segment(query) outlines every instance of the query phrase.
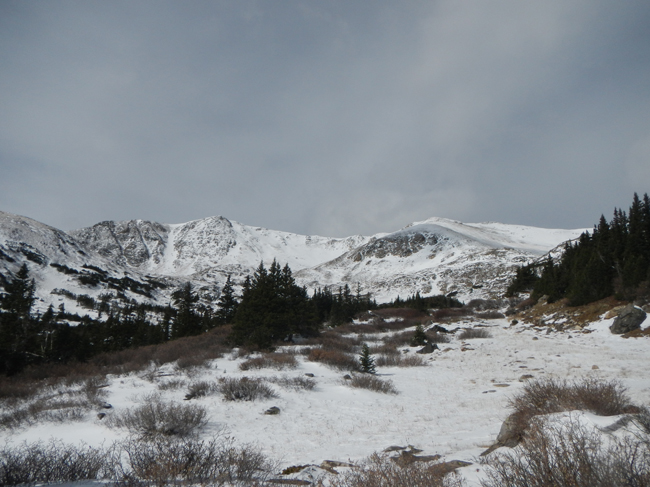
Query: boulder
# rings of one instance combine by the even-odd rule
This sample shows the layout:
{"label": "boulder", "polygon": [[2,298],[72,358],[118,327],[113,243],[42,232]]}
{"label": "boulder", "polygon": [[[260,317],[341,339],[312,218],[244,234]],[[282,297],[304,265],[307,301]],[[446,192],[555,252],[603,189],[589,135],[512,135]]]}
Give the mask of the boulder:
{"label": "boulder", "polygon": [[515,413],[507,417],[501,426],[496,442],[499,446],[512,447],[510,448],[517,446],[521,440],[522,436],[521,417]]}
{"label": "boulder", "polygon": [[632,304],[629,304],[621,310],[611,326],[610,327],[610,331],[614,334],[623,334],[640,328],[641,323],[643,323],[646,318],[646,312],[641,309],[636,307]]}
{"label": "boulder", "polygon": [[280,408],[274,406],[266,410],[264,414],[269,415],[275,415],[280,414]]}
{"label": "boulder", "polygon": [[436,343],[427,342],[421,350],[416,351],[416,353],[421,354],[428,354],[433,353],[434,350],[439,350],[439,348]]}

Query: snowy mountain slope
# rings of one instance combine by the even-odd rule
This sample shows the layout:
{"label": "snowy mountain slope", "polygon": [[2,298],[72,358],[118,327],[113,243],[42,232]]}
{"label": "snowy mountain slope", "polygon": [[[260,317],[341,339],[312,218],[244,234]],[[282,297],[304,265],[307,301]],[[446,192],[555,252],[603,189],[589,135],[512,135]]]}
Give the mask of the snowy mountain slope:
{"label": "snowy mountain slope", "polygon": [[456,293],[460,299],[470,299],[474,297],[494,297],[504,292],[516,266],[543,255],[562,242],[578,237],[583,230],[558,230],[491,223],[467,224],[440,218],[434,218],[421,222],[414,223],[397,232],[375,238],[330,262],[296,273],[297,280],[313,288],[316,284],[334,286],[356,281],[374,294],[379,301],[392,299],[397,295],[404,297],[419,292],[423,295]]}
{"label": "snowy mountain slope", "polygon": [[[43,312],[50,304],[57,306],[63,303],[68,311],[84,314],[89,312],[78,307],[75,300],[70,298],[70,293],[77,295],[86,294],[94,297],[107,292],[113,294],[120,292],[129,298],[155,302],[169,293],[161,293],[160,289],[164,284],[153,286],[151,276],[126,269],[118,260],[114,260],[110,254],[101,254],[85,246],[71,235],[62,231],[29,218],[0,211],[0,285],[6,280],[11,280],[23,263],[28,265],[31,277],[37,282],[35,310]],[[171,281],[170,289],[178,283]]]}
{"label": "snowy mountain slope", "polygon": [[109,221],[66,233],[28,218],[0,212],[0,274],[10,279],[24,261],[28,264],[38,284],[39,309],[64,302],[67,309],[76,305],[63,295],[52,291],[62,289],[96,298],[103,293],[120,293],[130,299],[167,305],[172,291],[184,282],[191,281],[207,303],[217,298],[228,274],[238,286],[262,261],[268,266],[274,259],[291,267],[298,283],[310,289],[327,286],[335,289],[346,284],[355,289],[358,285],[380,302],[419,293],[423,295],[456,293],[461,300],[502,294],[516,266],[542,255],[566,240],[576,238],[583,230],[553,230],[495,223],[468,224],[440,218],[413,223],[394,233],[338,238],[299,235],[244,225],[219,216],[178,224],[164,224],[141,220],[117,222]]}

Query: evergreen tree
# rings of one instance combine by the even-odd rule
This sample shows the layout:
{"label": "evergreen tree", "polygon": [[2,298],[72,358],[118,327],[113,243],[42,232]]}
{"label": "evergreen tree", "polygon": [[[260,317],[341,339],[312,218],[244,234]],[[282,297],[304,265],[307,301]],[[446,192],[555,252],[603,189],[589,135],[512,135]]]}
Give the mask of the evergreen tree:
{"label": "evergreen tree", "polygon": [[217,304],[219,308],[216,313],[216,319],[217,323],[222,324],[231,323],[236,313],[239,302],[236,297],[232,284],[230,275],[228,275],[225,285],[223,287]]}
{"label": "evergreen tree", "polygon": [[281,340],[291,340],[294,334],[312,335],[318,332],[318,325],[316,309],[310,300],[305,289],[296,285],[289,267],[280,268],[279,264],[274,260],[268,271],[261,262],[248,285],[244,287],[244,292],[234,317],[231,339],[235,344],[247,344],[262,348],[269,348],[275,342]]}
{"label": "evergreen tree", "polygon": [[172,296],[176,311],[176,315],[173,321],[172,330],[172,338],[176,338],[200,334],[202,325],[200,316],[196,310],[196,304],[199,298],[193,291],[191,283],[188,282],[178,290],[174,292]]}
{"label": "evergreen tree", "polygon": [[417,324],[415,331],[410,343],[411,346],[421,346],[425,345],[427,341],[427,337],[422,324]]}
{"label": "evergreen tree", "polygon": [[27,265],[24,263],[12,281],[4,288],[6,292],[2,297],[2,308],[22,318],[26,318],[30,316],[32,306],[35,300],[35,285],[34,280],[29,278],[29,271]]}
{"label": "evergreen tree", "polygon": [[371,374],[375,374],[376,370],[374,359],[370,353],[368,345],[365,342],[362,347],[361,353],[359,357],[359,361],[362,372]]}

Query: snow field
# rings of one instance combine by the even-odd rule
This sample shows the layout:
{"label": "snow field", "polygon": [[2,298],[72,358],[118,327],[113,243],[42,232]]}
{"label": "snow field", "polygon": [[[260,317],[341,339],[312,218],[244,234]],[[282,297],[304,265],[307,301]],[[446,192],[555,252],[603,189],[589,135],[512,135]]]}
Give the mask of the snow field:
{"label": "snow field", "polygon": [[[476,462],[479,454],[494,442],[502,422],[509,413],[507,402],[521,387],[520,376],[530,373],[534,378],[549,377],[575,379],[590,377],[622,381],[634,404],[650,406],[650,379],[647,375],[650,341],[643,339],[626,339],[609,334],[610,319],[594,323],[583,332],[548,333],[523,325],[510,326],[507,320],[491,320],[480,323],[493,337],[438,344],[441,350],[425,357],[428,365],[421,367],[379,367],[377,377],[392,380],[399,394],[393,395],[348,387],[343,379],[345,373],[307,360],[298,353],[298,368],[279,371],[271,369],[240,371],[239,364],[246,359],[232,354],[210,362],[208,368],[182,371],[170,366],[126,376],[111,376],[106,399],[114,408],[107,413],[114,414],[141,403],[147,395],[158,393],[164,401],[182,402],[190,383],[203,380],[215,382],[222,377],[266,378],[284,376],[295,377],[313,373],[316,386],[313,390],[294,391],[269,383],[279,397],[249,402],[224,402],[219,394],[193,399],[191,403],[206,407],[210,422],[199,434],[205,439],[226,432],[238,442],[256,445],[284,468],[294,465],[319,464],[324,460],[357,461],[393,445],[412,445],[423,450],[423,455],[443,454],[443,460],[462,460]],[[68,443],[108,444],[129,434],[124,430],[110,428],[96,417],[97,411],[91,411],[82,422],[40,424],[12,431],[2,430],[0,441],[16,444],[56,438]],[[478,484],[483,466],[476,464],[461,469],[470,486]],[[180,379],[186,384],[178,389],[159,390],[159,384]],[[264,411],[274,405],[281,409],[280,415],[265,415]],[[594,418],[593,423],[611,424],[619,418]],[[364,339],[370,346],[383,335],[364,335]],[[476,322],[465,321],[460,327],[476,326]],[[411,355],[417,348],[403,347]]]}

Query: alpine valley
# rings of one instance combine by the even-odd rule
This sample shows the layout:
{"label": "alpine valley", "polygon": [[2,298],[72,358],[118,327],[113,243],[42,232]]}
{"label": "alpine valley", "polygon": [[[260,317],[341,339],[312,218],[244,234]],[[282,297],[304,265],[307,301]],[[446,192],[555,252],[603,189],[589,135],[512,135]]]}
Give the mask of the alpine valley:
{"label": "alpine valley", "polygon": [[178,224],[164,224],[142,220],[101,222],[91,227],[65,232],[23,216],[0,212],[0,286],[5,287],[25,262],[36,285],[36,311],[44,311],[51,303],[56,308],[63,304],[66,310],[96,317],[95,311],[84,308],[79,296],[119,298],[159,305],[169,305],[172,292],[189,281],[205,305],[214,305],[229,274],[237,290],[262,262],[268,266],[274,259],[281,265],[289,264],[297,283],[309,290],[328,287],[334,291],[347,284],[353,292],[369,293],[379,303],[420,293],[422,297],[439,294],[452,295],[461,300],[496,297],[503,294],[516,267],[544,256],[569,240],[577,238],[585,229],[561,230],[492,223],[468,224],[441,218],[434,218],[409,224],[397,231],[369,236],[354,236],[339,238],[300,235],[244,225],[219,216]]}

